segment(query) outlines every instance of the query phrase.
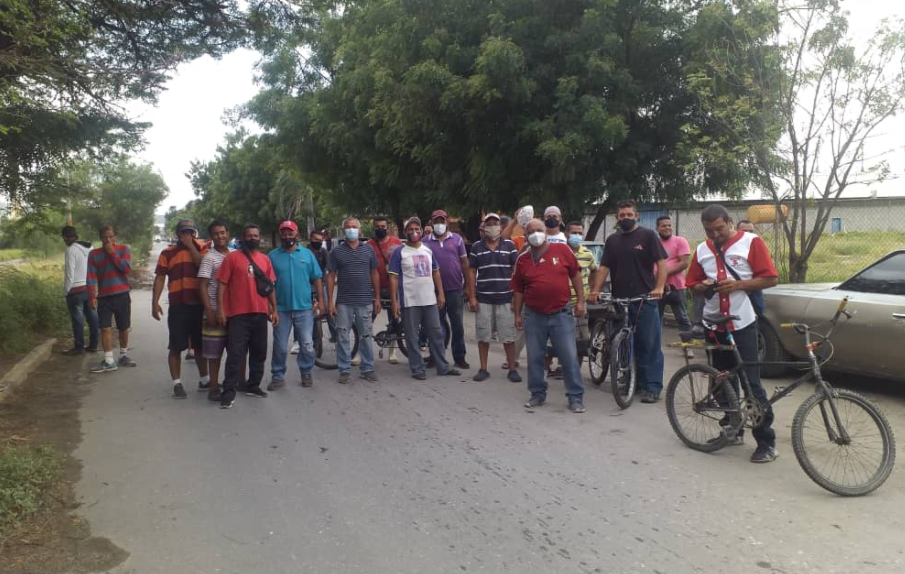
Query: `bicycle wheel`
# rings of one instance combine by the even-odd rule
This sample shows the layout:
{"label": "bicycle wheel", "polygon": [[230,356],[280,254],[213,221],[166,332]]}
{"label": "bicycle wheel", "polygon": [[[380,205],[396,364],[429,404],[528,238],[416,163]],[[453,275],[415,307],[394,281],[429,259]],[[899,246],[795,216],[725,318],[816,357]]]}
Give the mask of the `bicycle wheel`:
{"label": "bicycle wheel", "polygon": [[604,321],[599,321],[595,325],[591,334],[588,352],[589,359],[588,363],[589,367],[589,373],[593,384],[599,386],[605,380],[609,364],[607,360],[608,349],[605,325]]}
{"label": "bicycle wheel", "polygon": [[628,331],[621,331],[613,338],[610,348],[610,380],[613,396],[618,406],[623,409],[627,409],[633,402],[636,384],[636,371],[631,339]]}
{"label": "bicycle wheel", "polygon": [[841,423],[850,439],[847,443],[840,436],[826,393],[819,392],[809,397],[799,408],[793,420],[792,431],[792,443],[795,454],[805,473],[820,486],[840,496],[860,496],[871,492],[883,484],[891,473],[895,462],[895,441],[893,432],[886,418],[880,410],[866,398],[854,392],[844,389],[833,389],[832,395]]}
{"label": "bicycle wheel", "polygon": [[723,378],[718,370],[708,365],[696,363],[681,367],[669,381],[666,393],[666,408],[669,421],[675,433],[690,448],[704,452],[713,452],[727,445],[728,437],[723,428],[738,429],[742,425],[737,395],[729,382],[728,378]]}
{"label": "bicycle wheel", "polygon": [[[323,317],[315,320],[313,336],[315,349],[315,364],[320,368],[327,370],[334,370],[338,368],[338,349],[339,345],[337,337],[331,335],[326,319]],[[355,357],[357,353],[359,345],[359,335],[356,327],[353,323],[351,336],[351,357]]]}

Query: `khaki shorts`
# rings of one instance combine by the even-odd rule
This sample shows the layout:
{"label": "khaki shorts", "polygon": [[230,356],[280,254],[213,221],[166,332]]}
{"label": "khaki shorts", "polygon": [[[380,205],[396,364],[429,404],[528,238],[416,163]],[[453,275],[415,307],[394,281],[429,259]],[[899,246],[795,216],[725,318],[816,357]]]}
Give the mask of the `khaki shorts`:
{"label": "khaki shorts", "polygon": [[500,342],[507,343],[515,342],[516,332],[513,312],[509,303],[503,304],[496,304],[478,303],[478,307],[476,319],[476,337],[479,342],[490,342],[493,337],[493,332],[496,331]]}

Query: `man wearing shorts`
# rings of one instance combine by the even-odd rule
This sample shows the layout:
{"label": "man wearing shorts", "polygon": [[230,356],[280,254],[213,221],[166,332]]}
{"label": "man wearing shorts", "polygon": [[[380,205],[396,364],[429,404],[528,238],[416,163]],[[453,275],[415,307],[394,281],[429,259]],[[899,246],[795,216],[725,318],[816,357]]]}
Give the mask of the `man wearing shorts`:
{"label": "man wearing shorts", "polygon": [[469,266],[473,271],[468,278],[472,281],[471,296],[469,303],[471,310],[477,312],[476,323],[476,337],[478,341],[480,368],[473,378],[474,381],[483,381],[490,377],[488,366],[488,358],[490,342],[495,331],[503,344],[510,369],[508,375],[509,381],[518,383],[523,380],[515,368],[514,342],[516,337],[514,314],[511,306],[512,294],[509,284],[518,254],[515,244],[510,239],[501,239],[501,219],[496,213],[488,213],[483,220],[483,239],[474,244],[469,255]]}
{"label": "man wearing shorts", "polygon": [[213,246],[203,257],[198,272],[199,292],[204,312],[201,337],[201,363],[207,362],[210,386],[208,392],[208,401],[220,402],[219,374],[222,356],[227,344],[227,328],[219,325],[217,320],[218,298],[218,288],[217,273],[221,265],[230,252],[228,227],[224,222],[215,220],[208,227],[209,237]]}
{"label": "man wearing shorts", "polygon": [[[116,243],[115,231],[112,225],[104,225],[99,231],[102,247],[93,250],[89,253],[87,279],[90,306],[98,311],[99,322],[104,357],[100,363],[89,371],[95,373],[116,371],[120,367],[135,367],[136,363],[127,355],[129,334],[131,322],[131,302],[128,276],[131,272],[131,252],[128,246]],[[119,335],[120,356],[118,361],[114,361],[112,343],[112,326],[114,317]]]}
{"label": "man wearing shorts", "polygon": [[[166,283],[168,291],[169,310],[168,317],[169,342],[168,364],[173,383],[173,397],[177,399],[187,398],[181,380],[181,353],[189,348],[190,341],[197,354],[201,353],[202,321],[203,311],[197,275],[202,258],[209,249],[197,240],[198,231],[193,220],[184,218],[178,222],[176,229],[178,243],[162,250],[156,267],[151,306],[153,318],[159,321],[163,311],[159,299]],[[210,384],[206,361],[197,361],[200,380],[198,388],[200,392],[209,390]]]}

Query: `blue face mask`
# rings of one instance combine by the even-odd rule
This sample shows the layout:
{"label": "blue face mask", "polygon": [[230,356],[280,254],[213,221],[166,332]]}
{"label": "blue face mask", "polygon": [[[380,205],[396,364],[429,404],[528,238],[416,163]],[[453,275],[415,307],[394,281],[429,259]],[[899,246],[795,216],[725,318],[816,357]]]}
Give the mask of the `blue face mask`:
{"label": "blue face mask", "polygon": [[583,240],[583,236],[579,234],[570,234],[568,238],[568,245],[574,248],[579,246]]}
{"label": "blue face mask", "polygon": [[354,241],[358,240],[359,236],[359,229],[355,228],[348,228],[344,230],[344,234],[347,241]]}

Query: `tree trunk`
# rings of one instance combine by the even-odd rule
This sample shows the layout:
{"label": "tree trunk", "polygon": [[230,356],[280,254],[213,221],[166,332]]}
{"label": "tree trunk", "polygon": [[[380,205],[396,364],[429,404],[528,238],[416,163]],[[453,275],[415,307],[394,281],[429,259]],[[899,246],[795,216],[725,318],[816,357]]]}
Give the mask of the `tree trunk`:
{"label": "tree trunk", "polygon": [[605,223],[609,208],[608,201],[606,201],[600,205],[594,217],[586,230],[585,240],[592,241],[596,238],[601,226]]}

